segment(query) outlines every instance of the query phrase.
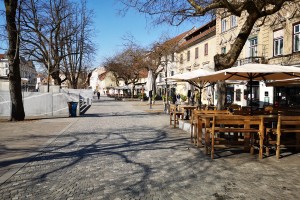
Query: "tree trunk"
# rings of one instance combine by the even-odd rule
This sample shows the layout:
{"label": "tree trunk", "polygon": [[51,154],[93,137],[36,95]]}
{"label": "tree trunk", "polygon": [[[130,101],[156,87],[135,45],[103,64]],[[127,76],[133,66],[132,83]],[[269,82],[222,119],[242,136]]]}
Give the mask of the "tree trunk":
{"label": "tree trunk", "polygon": [[217,110],[221,110],[225,109],[225,105],[226,91],[226,85],[225,81],[219,81],[217,84],[217,96],[218,94],[217,103]]}
{"label": "tree trunk", "polygon": [[6,17],[7,31],[9,43],[9,48],[7,53],[9,64],[9,82],[11,101],[12,106],[11,107],[11,116],[10,121],[21,121],[25,119],[25,115],[22,98],[21,84],[20,65],[19,67],[20,62],[19,53],[19,41],[20,41],[17,28],[16,21],[16,12],[18,5],[18,0],[5,0]]}
{"label": "tree trunk", "polygon": [[54,84],[57,85],[61,86],[62,81],[59,75],[60,71],[59,73],[59,70],[56,70],[54,73],[53,71],[51,75],[54,80]]}
{"label": "tree trunk", "polygon": [[[250,9],[251,11],[248,16],[243,25],[235,41],[227,54],[218,54],[214,56],[215,65],[215,69],[218,71],[224,69],[232,67],[236,61],[242,50],[246,42],[247,41],[253,27],[258,18],[260,17],[256,11]],[[217,83],[217,93],[218,97],[217,102],[217,109],[220,110],[225,108],[226,89],[226,85],[224,81]]]}
{"label": "tree trunk", "polygon": [[131,95],[132,100],[134,97],[135,85],[133,84]]}

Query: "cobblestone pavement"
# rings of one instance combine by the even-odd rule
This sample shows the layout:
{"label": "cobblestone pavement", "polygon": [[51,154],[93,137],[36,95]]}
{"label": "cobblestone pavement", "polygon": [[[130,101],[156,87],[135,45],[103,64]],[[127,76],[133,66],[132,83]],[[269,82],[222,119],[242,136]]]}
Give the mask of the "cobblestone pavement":
{"label": "cobblestone pavement", "polygon": [[[0,199],[136,199],[219,199],[300,199],[300,155],[296,153],[276,161],[275,155],[259,161],[257,155],[253,156],[246,153],[222,153],[222,157],[212,160],[203,154],[203,149],[198,149],[191,145],[188,134],[179,129],[169,127],[168,116],[157,112],[149,112],[149,107],[145,106],[145,102],[127,102],[107,101],[106,97],[101,97],[101,102],[95,102],[85,115],[80,117],[48,146],[44,149],[44,153],[38,155],[24,166],[8,180],[0,186]],[[160,106],[154,106],[154,110]]]}
{"label": "cobblestone pavement", "polygon": [[0,185],[3,181],[3,176],[7,177],[7,172],[15,171],[19,169],[24,164],[29,161],[30,157],[41,153],[42,146],[46,146],[52,141],[65,129],[72,125],[72,122],[75,121],[75,118],[58,118],[53,119],[49,119],[35,120],[27,120],[20,122],[9,122],[6,120],[0,121],[0,176]]}

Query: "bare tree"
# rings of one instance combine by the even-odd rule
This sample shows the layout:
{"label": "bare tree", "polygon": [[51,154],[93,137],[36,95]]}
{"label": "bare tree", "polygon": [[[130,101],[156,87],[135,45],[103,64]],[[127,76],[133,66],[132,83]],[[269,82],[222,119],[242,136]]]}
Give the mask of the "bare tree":
{"label": "bare tree", "polygon": [[[61,55],[59,55],[60,51],[60,44],[64,41],[59,41],[61,32],[62,22],[67,16],[65,15],[67,8],[67,6],[64,1],[53,0],[47,1],[24,0],[24,3],[22,7],[21,22],[22,29],[21,31],[22,35],[21,40],[21,49],[22,53],[30,59],[39,63],[42,63],[47,70],[49,75],[54,79],[56,84],[60,85],[62,81],[59,76],[60,68],[60,63],[62,59]],[[48,81],[49,83],[49,76]]]}
{"label": "bare tree", "polygon": [[184,21],[193,18],[201,17],[209,15],[213,15],[220,11],[229,13],[240,17],[243,13],[247,13],[246,19],[231,49],[225,54],[215,56],[215,66],[217,70],[230,67],[235,63],[253,27],[258,20],[278,12],[287,2],[295,2],[298,0],[225,0],[183,0],[179,1],[167,0],[159,0],[155,1],[149,0],[119,0],[127,6],[127,8],[132,7],[137,9],[141,12],[147,13],[151,15],[157,15],[155,23],[168,23],[174,25],[179,25]]}
{"label": "bare tree", "polygon": [[[64,81],[68,80],[73,88],[77,88],[79,75],[84,72],[85,67],[83,67],[85,61],[87,61],[93,51],[93,46],[91,43],[91,31],[90,27],[91,23],[91,16],[86,13],[93,13],[87,11],[85,0],[82,0],[81,3],[77,3],[67,0],[25,0],[24,4],[22,8],[22,18],[21,22],[22,28],[22,36],[21,40],[22,48],[22,53],[30,57],[30,59],[43,64],[48,71],[48,80],[50,75],[54,78],[55,85],[61,85]],[[60,76],[62,72],[66,75],[63,78]]]}
{"label": "bare tree", "polygon": [[[133,85],[133,89],[132,90],[134,91],[135,84],[139,81],[141,75],[145,65],[145,53],[142,49],[136,48],[132,47],[128,47],[123,51],[115,56],[106,60],[105,66],[106,70],[112,72],[116,79],[118,85],[118,81],[122,80],[124,81],[126,85],[132,84]],[[132,91],[132,98],[134,94]]]}
{"label": "bare tree", "polygon": [[[224,69],[233,66],[241,52],[254,26],[260,19],[263,23],[265,18],[281,10],[287,3],[294,2],[299,4],[299,0],[183,0],[179,1],[169,0],[158,0],[154,1],[150,0],[120,0],[125,6],[124,12],[125,11],[130,8],[135,8],[140,12],[147,13],[152,16],[156,16],[154,23],[158,24],[163,23],[168,23],[172,25],[178,25],[187,20],[197,19],[209,16],[213,17],[217,14],[234,15],[240,17],[245,17],[244,23],[241,28],[230,49],[226,54],[218,54],[214,56],[215,69],[218,70]],[[218,85],[219,98],[218,99],[218,109],[222,108],[224,104],[225,94],[225,84],[221,82]]]}
{"label": "bare tree", "polygon": [[25,115],[24,108],[22,100],[21,85],[20,65],[19,50],[19,46],[20,42],[19,31],[17,24],[18,21],[17,10],[19,6],[18,4],[18,0],[5,0],[6,22],[7,32],[9,44],[8,50],[7,54],[9,63],[9,81],[11,101],[11,116],[10,121],[21,121],[25,119]]}
{"label": "bare tree", "polygon": [[[150,49],[146,60],[147,62],[144,67],[148,70],[152,70],[154,79],[155,80],[156,80],[160,73],[166,70],[168,63],[171,62],[172,56],[175,52],[177,48],[178,42],[177,40],[169,39],[164,39],[160,42],[157,42],[152,45]],[[154,81],[154,90],[154,94],[156,94],[156,82]]]}
{"label": "bare tree", "polygon": [[[69,82],[72,88],[76,88],[80,85],[78,84],[79,78],[83,75],[88,73],[87,70],[89,61],[93,54],[94,54],[95,50],[91,41],[91,33],[93,32],[91,28],[92,22],[92,12],[88,11],[86,7],[86,1],[82,0],[81,3],[74,7],[74,15],[68,18],[64,23],[63,34],[61,35],[66,36],[70,35],[70,37],[65,37],[67,38],[65,44],[61,49],[65,52],[61,53],[66,55],[63,60],[63,71]],[[76,30],[73,35],[72,30]]]}

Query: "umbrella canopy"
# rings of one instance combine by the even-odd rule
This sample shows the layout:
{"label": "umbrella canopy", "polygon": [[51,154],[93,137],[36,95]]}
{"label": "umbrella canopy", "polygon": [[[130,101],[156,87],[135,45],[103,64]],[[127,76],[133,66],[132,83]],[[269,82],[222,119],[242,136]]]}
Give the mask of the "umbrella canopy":
{"label": "umbrella canopy", "polygon": [[266,86],[282,86],[287,87],[300,86],[300,78],[292,78],[290,79],[278,80],[270,82],[267,83]]}
{"label": "umbrella canopy", "polygon": [[[199,80],[208,80],[212,81],[225,80],[245,80],[250,81],[250,90],[252,95],[252,81],[256,80],[257,81],[280,80],[296,77],[300,77],[300,68],[292,66],[273,65],[269,64],[246,64],[240,66],[228,68],[223,70],[217,71],[209,75],[201,77],[198,77]],[[252,98],[250,98],[251,113],[252,115]]]}
{"label": "umbrella canopy", "polygon": [[184,81],[196,79],[199,77],[204,77],[204,76],[212,74],[215,71],[211,70],[200,69],[180,74],[178,74],[171,76],[165,78],[167,79],[179,81]]}
{"label": "umbrella canopy", "polygon": [[153,89],[153,79],[154,81],[152,70],[150,70],[149,69],[148,74],[147,80],[146,87],[148,91],[152,91]]}
{"label": "umbrella canopy", "polygon": [[[214,72],[213,70],[199,69],[194,71],[173,75],[175,76],[166,77],[166,79],[178,81],[184,81],[190,83],[189,88],[191,88],[191,85],[194,86],[200,90],[199,94],[200,94],[199,102],[199,107],[201,107],[202,91],[202,89],[208,86],[209,86],[209,79],[205,79],[204,77],[213,73]],[[200,80],[197,78],[201,77],[202,79]]]}
{"label": "umbrella canopy", "polygon": [[275,65],[267,64],[246,64],[244,65],[230,68],[218,71],[206,76],[198,77],[198,79],[208,80],[212,81],[225,80],[249,80],[247,81],[256,80],[261,81],[274,80],[280,80],[287,79],[295,77],[300,77],[300,69],[299,67],[289,66]]}

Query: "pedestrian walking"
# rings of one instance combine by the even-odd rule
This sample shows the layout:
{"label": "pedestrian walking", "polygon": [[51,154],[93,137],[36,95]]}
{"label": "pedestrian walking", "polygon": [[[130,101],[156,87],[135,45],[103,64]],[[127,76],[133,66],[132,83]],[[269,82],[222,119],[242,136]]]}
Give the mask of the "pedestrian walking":
{"label": "pedestrian walking", "polygon": [[98,90],[97,95],[99,101],[100,98],[100,92]]}

